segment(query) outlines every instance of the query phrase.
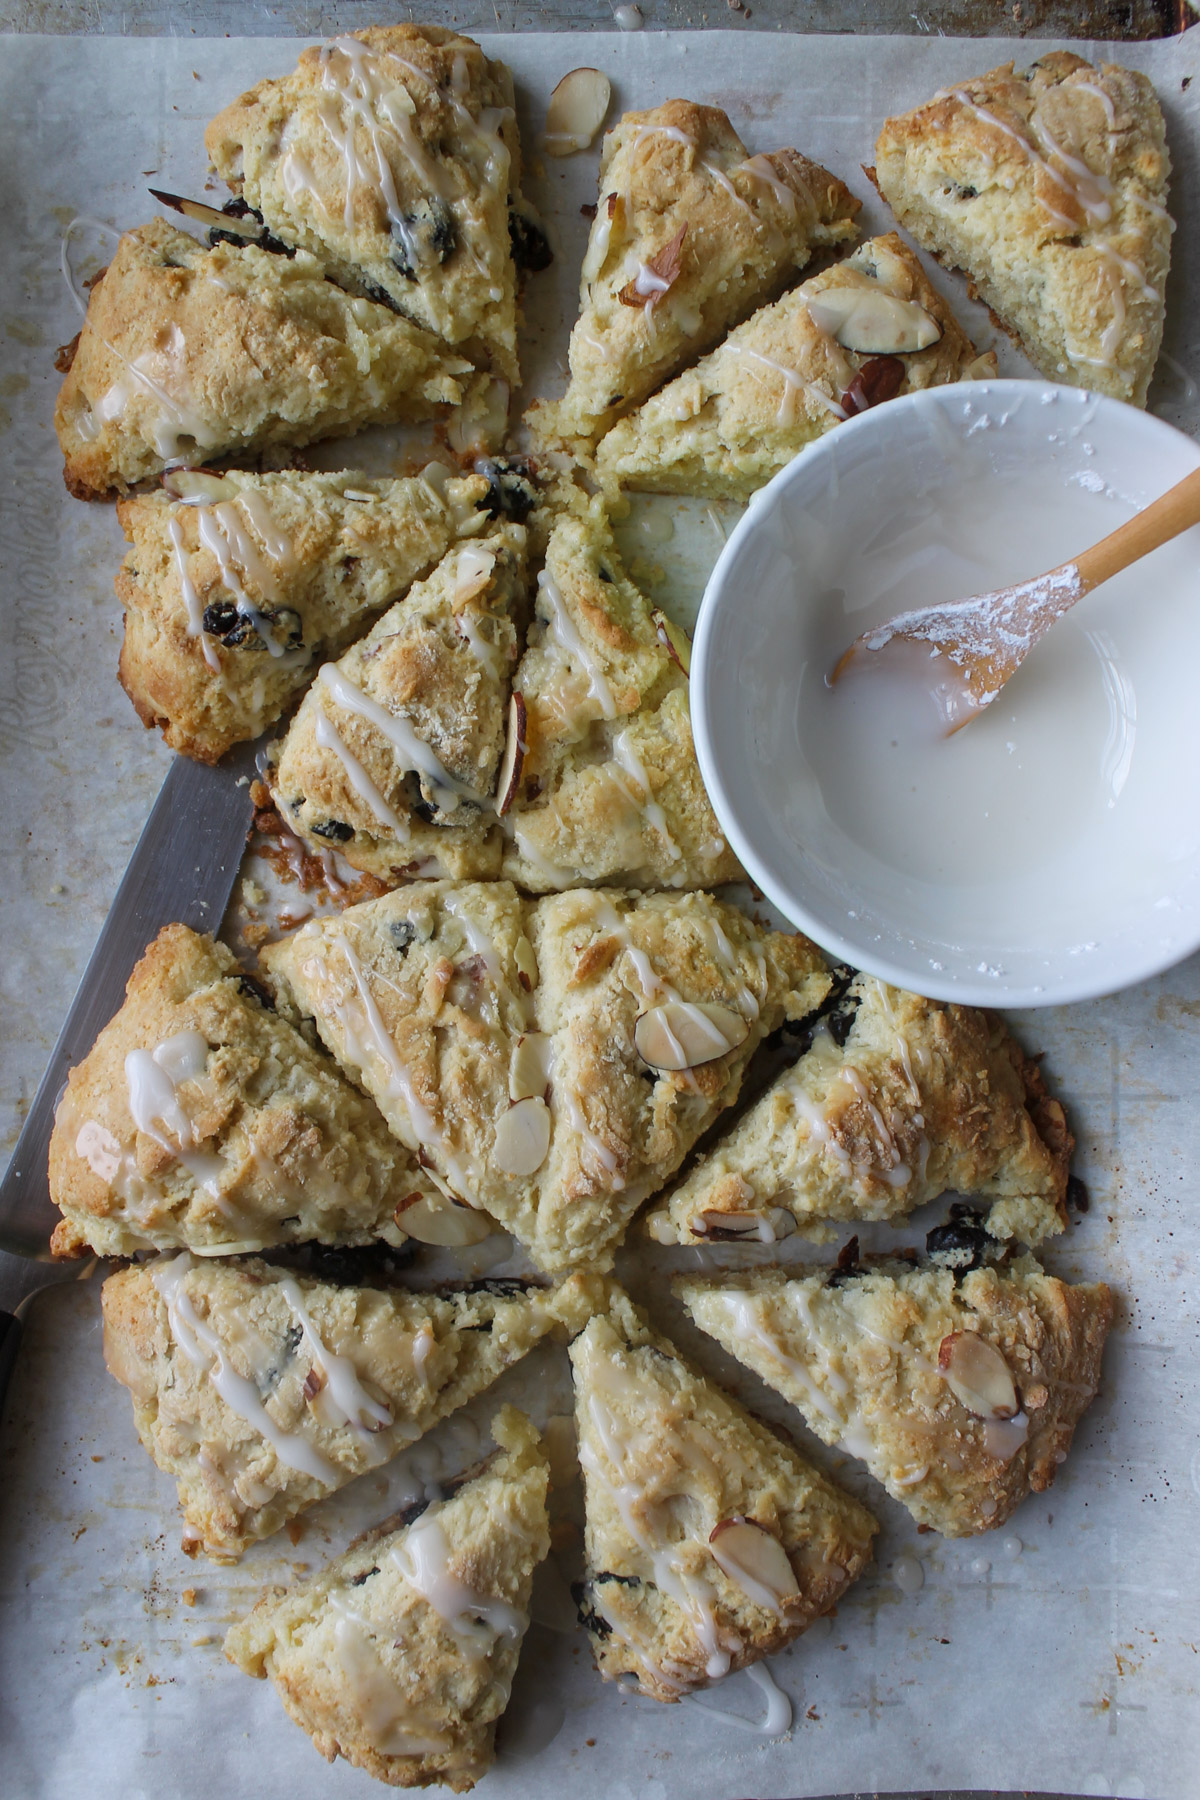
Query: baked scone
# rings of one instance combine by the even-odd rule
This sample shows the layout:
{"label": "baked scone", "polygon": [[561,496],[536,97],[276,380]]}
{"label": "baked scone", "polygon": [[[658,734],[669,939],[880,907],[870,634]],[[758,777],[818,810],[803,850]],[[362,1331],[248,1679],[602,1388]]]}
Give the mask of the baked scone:
{"label": "baked scone", "polygon": [[599,178],[599,201],[581,274],[580,317],[570,336],[570,383],[561,403],[535,408],[529,417],[539,435],[587,445],[765,300],[773,298],[816,250],[850,241],[860,204],[838,178],[792,149],[750,157],[723,110],[675,98],[649,111],[625,114],[604,139]]}
{"label": "baked scone", "polygon": [[811,1044],[664,1201],[647,1222],[652,1237],[663,1243],[739,1238],[770,1242],[796,1229],[825,1240],[833,1234],[820,1221],[898,1219],[949,1190],[987,1200],[988,1231],[997,1238],[1035,1244],[1065,1228],[1069,1160],[1074,1143],[1060,1103],[1048,1095],[1036,1060],[1026,1057],[997,1014],[928,1000],[861,974],[852,981],[842,1006],[812,1034]]}
{"label": "baked scone", "polygon": [[496,1721],[506,1708],[529,1613],[533,1573],[551,1547],[546,1507],[549,1470],[545,1448],[526,1416],[506,1406],[491,1424],[501,1452],[443,1501],[415,1507],[366,1534],[316,1576],[266,1592],[247,1619],[230,1630],[224,1643],[227,1657],[249,1675],[271,1678],[288,1713],[331,1763],[339,1756],[393,1787],[443,1785],[459,1793],[470,1790],[491,1764]]}
{"label": "baked scone", "polygon": [[125,492],[174,463],[194,463],[283,444],[296,445],[382,423],[430,418],[463,400],[472,365],[428,333],[373,300],[346,294],[327,279],[324,266],[306,251],[287,256],[247,244],[216,243],[211,249],[160,219],[123,235],[108,270],[92,289],[87,315],[56,404],[55,421],[69,491],[83,499]]}
{"label": "baked scone", "polygon": [[344,1080],[333,1063],[272,1010],[268,995],[245,977],[230,950],[211,938],[176,924],[161,931],[130,975],[123,1006],[70,1077],[57,1109],[49,1153],[50,1194],[63,1215],[50,1243],[56,1256],[128,1256],[144,1250],[184,1247],[211,1255],[307,1241],[348,1244],[404,1240],[394,1215],[403,1202],[419,1196],[439,1212],[445,1203],[414,1158],[388,1131],[374,1104]]}
{"label": "baked scone", "polygon": [[443,1293],[332,1285],[258,1261],[196,1260],[187,1252],[125,1269],[104,1282],[104,1348],[108,1369],[132,1394],[137,1432],[158,1467],[177,1481],[186,1548],[227,1562],[369,1468],[378,1467],[482,1390],[558,1327],[580,1330],[595,1302],[585,1279],[573,1277],[559,1290],[500,1281]]}
{"label": "baked scone", "polygon": [[1047,1489],[1070,1447],[1076,1425],[1098,1390],[1102,1350],[1112,1317],[1112,1295],[1104,1284],[1070,1286],[1047,1274],[1029,1254],[995,1267],[982,1262],[988,1240],[982,1228],[959,1224],[930,1233],[931,1241],[958,1245],[946,1253],[957,1267],[884,1258],[842,1269],[770,1269],[674,1278],[673,1285],[696,1324],[798,1408],[815,1435],[857,1457],[918,1522],[953,1538],[1001,1526],[1028,1493]]}
{"label": "baked scone", "polygon": [[482,474],[460,479],[435,461],[417,478],[372,479],[357,473],[190,473],[167,478],[185,497],[166,491],[130,497],[118,504],[118,518],[131,545],[115,582],[125,613],[125,630],[119,678],[144,724],[159,727],[171,748],[212,763],[234,744],[257,736],[279,717],[310,680],[316,662],[338,656],[412,582],[428,572],[455,539],[487,531],[490,485]]}
{"label": "baked scone", "polygon": [[513,382],[518,379],[516,277],[510,237],[510,207],[520,211],[520,153],[511,74],[503,63],[489,60],[474,41],[441,27],[402,24],[359,31],[304,50],[292,75],[260,82],[211,121],[204,140],[215,170],[281,240],[317,255],[338,283],[386,303]]}
{"label": "baked scone", "polygon": [[508,883],[455,884],[415,884],[308,925],[264,949],[260,960],[284,1007],[310,1017],[346,1073],[375,1098],[393,1132],[418,1155],[425,1173],[453,1196],[482,1207],[522,1241],[543,1269],[608,1264],[637,1207],[672,1175],[703,1130],[736,1098],[746,1065],[759,1042],[788,1018],[806,1018],[824,999],[831,979],[808,940],[767,931],[704,893],[642,896],[589,889],[529,902]]}
{"label": "baked scone", "polygon": [[718,348],[649,399],[601,440],[595,461],[602,478],[632,489],[746,500],[806,445],[849,416],[897,395],[996,372],[995,356],[980,357],[912,253],[896,234],[863,243],[849,258],[816,275],[736,328]]}
{"label": "baked scone", "polygon": [[524,755],[505,829],[504,875],[533,892],[604,883],[638,888],[715,886],[741,875],[707,797],[696,758],[688,704],[688,681],[667,633],[620,565],[604,506],[597,499],[584,511],[561,514],[551,532],[526,651],[513,681],[525,704]]}
{"label": "baked scone", "polygon": [[269,779],[280,814],[299,836],[324,848],[334,843],[347,862],[390,883],[415,873],[467,877],[499,874],[502,842],[493,801],[506,740],[509,690],[528,611],[525,527],[511,524],[450,550],[430,576],[409,589],[337,662],[323,665],[287,733]]}
{"label": "baked scone", "polygon": [[586,1577],[577,1597],[598,1668],[607,1679],[634,1678],[644,1694],[668,1703],[782,1648],[833,1607],[869,1560],[876,1522],[867,1510],[824,1478],[786,1439],[768,1429],[681,1358],[669,1342],[653,1332],[625,1295],[616,1289],[609,1312],[596,1315],[572,1345],[580,1458],[584,1476]]}
{"label": "baked scone", "polygon": [[1172,222],[1166,209],[1170,166],[1159,102],[1146,75],[1109,63],[1096,68],[1071,51],[1052,51],[1021,74],[1010,63],[942,92],[924,106],[885,122],[876,146],[875,178],[884,197],[920,245],[967,274],[981,297],[1045,376],[1144,406],[1162,335]]}

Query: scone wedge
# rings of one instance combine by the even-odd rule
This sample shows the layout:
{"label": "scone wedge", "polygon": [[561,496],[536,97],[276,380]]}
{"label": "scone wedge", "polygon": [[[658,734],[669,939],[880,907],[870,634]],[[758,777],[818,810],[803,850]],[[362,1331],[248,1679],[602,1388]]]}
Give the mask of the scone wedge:
{"label": "scone wedge", "polygon": [[527,615],[525,527],[513,523],[450,550],[429,577],[410,588],[337,662],[323,665],[287,733],[269,779],[280,814],[298,835],[325,849],[333,842],[351,865],[390,883],[414,874],[472,877],[499,874],[502,846],[493,801],[507,734],[509,688]]}
{"label": "scone wedge", "polygon": [[519,189],[520,158],[511,73],[470,39],[440,27],[399,24],[346,34],[304,51],[292,75],[261,81],[212,120],[204,139],[215,170],[280,239],[320,257],[339,283],[387,304],[512,382],[518,380],[516,279],[509,209],[524,219]]}
{"label": "scone wedge", "polygon": [[622,1291],[614,1290],[609,1312],[596,1315],[571,1347],[586,1514],[586,1576],[578,1599],[599,1670],[608,1679],[633,1678],[646,1695],[668,1703],[782,1648],[833,1607],[869,1561],[876,1522],[867,1510],[827,1480],[786,1440],[755,1419],[679,1356],[670,1342],[654,1333]]}
{"label": "scone wedge", "polygon": [[418,1199],[439,1212],[446,1204],[411,1154],[392,1137],[374,1104],[343,1078],[333,1063],[272,1010],[268,993],[247,980],[229,949],[211,938],[178,924],[163,929],[130,975],[124,1004],[70,1078],[58,1106],[49,1152],[50,1194],[63,1216],[51,1239],[55,1256],[126,1256],[150,1249],[186,1248],[215,1256],[287,1243],[364,1244],[383,1237],[398,1245],[406,1236],[394,1222],[397,1209]]}
{"label": "scone wedge", "polygon": [[705,893],[646,895],[586,889],[530,902],[507,883],[418,883],[306,926],[262,951],[261,961],[284,1009],[311,1018],[338,1062],[377,1102],[392,1130],[446,1194],[484,1209],[525,1243],[540,1267],[607,1266],[637,1207],[667,1180],[703,1131],[736,1097],[753,1049],[786,1019],[804,1019],[822,1002],[831,982],[817,951],[804,938],[767,931]]}
{"label": "scone wedge", "polygon": [[513,681],[522,703],[522,749],[505,822],[504,875],[533,893],[604,882],[633,888],[708,887],[739,878],[740,869],[720,830],[699,773],[689,713],[686,639],[653,609],[621,567],[604,505],[597,500],[558,517],[550,536],[526,650]]}
{"label": "scone wedge", "polygon": [[111,1373],[132,1392],[136,1430],[157,1465],[177,1481],[186,1550],[228,1561],[358,1475],[379,1466],[485,1388],[551,1332],[580,1330],[595,1302],[586,1280],[575,1276],[559,1289],[486,1281],[457,1291],[433,1292],[333,1285],[260,1261],[199,1260],[184,1252],[122,1270],[103,1285],[105,1359]]}
{"label": "scone wedge", "polygon": [[1029,1254],[993,1265],[980,1260],[987,1236],[980,1226],[960,1223],[930,1234],[931,1242],[954,1243],[948,1268],[940,1258],[917,1263],[881,1258],[834,1269],[763,1269],[732,1274],[677,1277],[672,1283],[696,1324],[797,1407],[816,1436],[864,1460],[869,1470],[919,1523],[956,1538],[1002,1525],[1028,1493],[1046,1490],[1070,1447],[1077,1423],[1097,1392],[1103,1347],[1112,1317],[1112,1295],[1104,1284],[1071,1286],[1047,1274]]}
{"label": "scone wedge", "polygon": [[722,110],[675,98],[649,111],[626,114],[603,140],[597,211],[582,269],[579,318],[570,338],[570,383],[561,403],[537,408],[529,415],[536,433],[587,448],[621,416],[716,342],[733,325],[780,291],[816,250],[851,241],[860,204],[838,178],[792,149],[751,157]]}
{"label": "scone wedge", "polygon": [[376,424],[435,418],[465,398],[472,364],[425,331],[374,301],[345,293],[327,279],[324,265],[304,250],[290,257],[249,244],[204,246],[188,234],[157,220],[123,235],[109,267],[91,291],[86,318],[56,404],[55,425],[65,460],[64,478],[73,495],[87,499],[127,492],[172,464],[246,455],[277,445],[298,445]]}
{"label": "scone wedge", "polygon": [[920,245],[967,274],[981,297],[1043,375],[1144,406],[1162,335],[1172,224],[1167,210],[1169,161],[1160,106],[1150,81],[1140,72],[1108,63],[1096,68],[1071,51],[1053,51],[1019,74],[1010,63],[943,91],[922,107],[885,121],[876,146],[875,177],[884,197]]}
{"label": "scone wedge", "polygon": [[931,1001],[860,974],[827,1020],[821,1022],[799,1060],[779,1077],[649,1217],[648,1230],[659,1243],[746,1239],[771,1242],[797,1229],[822,1239],[833,1235],[823,1220],[894,1220],[949,1190],[985,1201],[991,1235],[1035,1245],[1064,1229],[1072,1137],[1060,1103],[1048,1094],[1036,1060],[1026,1057],[997,1014]]}
{"label": "scone wedge", "polygon": [[980,357],[912,253],[895,233],[867,241],[847,259],[813,277],[741,324],[712,352],[649,399],[601,440],[595,463],[602,478],[625,488],[746,500],[809,443],[849,417],[887,399],[962,379],[996,374],[995,356]]}

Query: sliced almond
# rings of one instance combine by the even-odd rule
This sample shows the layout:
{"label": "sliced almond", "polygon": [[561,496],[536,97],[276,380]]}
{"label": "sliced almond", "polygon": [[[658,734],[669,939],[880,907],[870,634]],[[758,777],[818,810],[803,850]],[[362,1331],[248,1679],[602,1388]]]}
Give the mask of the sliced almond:
{"label": "sliced almond", "polygon": [[236,498],[238,491],[237,487],[217,472],[203,468],[193,469],[180,467],[166,471],[162,477],[163,488],[173,497],[188,504],[209,504]]}
{"label": "sliced almond", "polygon": [[454,604],[455,608],[482,591],[486,587],[494,569],[496,557],[493,552],[478,545],[468,544],[459,549],[455,570],[455,583]]}
{"label": "sliced almond", "polygon": [[983,1448],[988,1455],[1003,1463],[1009,1462],[1025,1444],[1028,1435],[1029,1419],[1023,1412],[1010,1419],[1002,1418],[987,1420],[983,1430]]}
{"label": "sliced almond", "polygon": [[632,307],[641,307],[650,313],[674,283],[681,270],[683,242],[687,231],[686,220],[671,240],[646,261],[640,264],[636,276],[620,290],[617,297],[620,303]]}
{"label": "sliced almond", "polygon": [[968,1411],[983,1419],[1005,1420],[1013,1418],[1018,1410],[1018,1400],[1011,1371],[1003,1355],[997,1347],[974,1332],[964,1331],[948,1335],[939,1346],[938,1368],[954,1394]]}
{"label": "sliced almond", "polygon": [[525,1177],[534,1174],[544,1161],[549,1147],[551,1131],[551,1113],[544,1100],[529,1096],[512,1105],[499,1121],[493,1143],[492,1160],[503,1173],[516,1177]]}
{"label": "sliced almond", "polygon": [[848,350],[867,354],[903,354],[925,349],[938,341],[942,334],[940,326],[921,306],[872,287],[827,288],[805,302],[814,326]]}
{"label": "sliced almond", "polygon": [[777,1537],[754,1520],[736,1517],[718,1522],[710,1535],[710,1551],[719,1568],[756,1604],[776,1612],[799,1594],[799,1585],[785,1549]]}
{"label": "sliced almond", "polygon": [[599,274],[608,255],[614,228],[618,229],[618,211],[621,204],[620,195],[611,193],[601,199],[590,235],[588,247],[581,270],[581,278],[584,285],[590,284]]}
{"label": "sliced almond", "polygon": [[531,1032],[520,1037],[513,1050],[510,1062],[509,1085],[510,1098],[515,1102],[534,1097],[545,1098],[550,1079],[553,1041],[549,1033]]}
{"label": "sliced almond", "polygon": [[492,1222],[486,1214],[448,1198],[439,1202],[426,1194],[415,1193],[399,1203],[395,1212],[396,1223],[410,1237],[419,1242],[436,1246],[461,1248],[480,1243],[493,1232]]}
{"label": "sliced almond", "polygon": [[150,193],[161,204],[199,223],[251,241],[257,241],[263,236],[264,228],[260,220],[249,213],[240,216],[224,212],[205,203],[151,188]]}
{"label": "sliced almond", "polygon": [[527,747],[525,736],[527,721],[527,712],[522,694],[514,689],[510,696],[506,744],[499,768],[495,798],[496,810],[501,817],[508,812],[515,798],[520,781]]}
{"label": "sliced almond", "polygon": [[696,1004],[679,1001],[669,1001],[640,1015],[635,1026],[635,1044],[639,1054],[652,1067],[670,1071],[680,1071],[707,1063],[735,1049],[746,1040],[750,1029],[744,1017],[727,1006],[708,1003]]}
{"label": "sliced almond", "polygon": [[795,1217],[786,1208],[772,1207],[763,1212],[755,1211],[723,1212],[712,1210],[702,1212],[691,1228],[693,1235],[715,1240],[738,1241],[776,1242],[792,1234],[796,1228]]}
{"label": "sliced almond", "polygon": [[543,146],[547,154],[556,157],[564,157],[588,148],[603,124],[611,99],[611,82],[600,70],[590,67],[580,67],[571,71],[561,79],[552,92],[547,109]]}
{"label": "sliced almond", "polygon": [[691,644],[686,632],[657,607],[651,613],[659,641],[668,651],[673,660],[685,675],[690,674],[690,662]]}
{"label": "sliced almond", "polygon": [[523,933],[517,940],[514,951],[514,958],[521,984],[526,992],[531,992],[538,982],[538,968],[532,945]]}

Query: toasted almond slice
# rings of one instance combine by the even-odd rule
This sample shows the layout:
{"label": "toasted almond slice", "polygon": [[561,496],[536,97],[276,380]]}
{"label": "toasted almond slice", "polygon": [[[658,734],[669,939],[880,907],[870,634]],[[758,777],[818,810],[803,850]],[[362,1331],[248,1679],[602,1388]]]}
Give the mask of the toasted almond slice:
{"label": "toasted almond slice", "polygon": [[791,1235],[796,1226],[795,1218],[786,1208],[772,1207],[763,1212],[757,1211],[724,1212],[713,1210],[702,1212],[692,1230],[693,1234],[710,1239],[733,1241],[753,1241],[772,1243]]}
{"label": "toasted almond slice", "polygon": [[527,712],[522,694],[515,689],[510,696],[506,744],[498,774],[495,803],[498,814],[502,816],[508,812],[514,800],[520,781],[527,745],[525,739]]}
{"label": "toasted almond slice", "polygon": [[162,477],[163,488],[173,497],[188,504],[209,504],[236,498],[237,487],[217,472],[203,468],[193,469],[181,467],[167,470]]}
{"label": "toasted almond slice", "polygon": [[151,188],[150,193],[161,204],[205,226],[218,229],[255,242],[263,236],[264,228],[261,221],[249,214],[239,216],[224,212],[205,203]]}
{"label": "toasted almond slice", "polygon": [[516,1177],[525,1177],[534,1174],[544,1161],[549,1147],[551,1131],[551,1113],[544,1100],[539,1097],[527,1097],[516,1102],[502,1117],[497,1127],[493,1145],[492,1160],[503,1173]]}
{"label": "toasted almond slice", "polygon": [[686,220],[673,238],[646,261],[639,265],[637,275],[620,290],[617,297],[620,303],[630,307],[641,307],[650,313],[675,282],[682,267],[682,246],[687,230]]}
{"label": "toasted almond slice", "polygon": [[635,1025],[635,1044],[639,1054],[650,1066],[670,1071],[680,1071],[710,1062],[736,1048],[746,1040],[749,1030],[746,1020],[731,1008],[718,1004],[669,1001],[640,1015]]}
{"label": "toasted almond slice", "polygon": [[866,354],[903,354],[925,349],[938,341],[942,334],[940,326],[923,308],[884,291],[867,287],[830,287],[806,301],[808,312],[817,329],[834,338],[843,348]]}
{"label": "toasted almond slice", "polygon": [[983,1448],[988,1455],[1003,1463],[1009,1462],[1025,1444],[1028,1435],[1029,1421],[1024,1412],[1020,1412],[1011,1419],[1002,1418],[986,1420],[983,1430]]}
{"label": "toasted almond slice", "polygon": [[450,1199],[439,1202],[424,1194],[416,1193],[399,1203],[395,1212],[396,1223],[409,1236],[419,1242],[436,1246],[462,1248],[481,1242],[492,1233],[492,1222],[486,1214]]}
{"label": "toasted almond slice", "polygon": [[621,200],[619,194],[611,193],[601,199],[589,239],[588,247],[581,270],[581,278],[584,284],[590,284],[599,275],[609,252],[614,228],[620,231],[618,219]]}
{"label": "toasted almond slice", "polygon": [[564,157],[588,148],[602,125],[611,100],[611,84],[607,76],[596,68],[582,67],[571,71],[560,80],[551,95],[547,110],[543,147],[548,155]]}
{"label": "toasted almond slice", "polygon": [[545,1098],[550,1079],[553,1039],[548,1033],[530,1032],[523,1035],[514,1047],[510,1063],[509,1086],[510,1097],[514,1102],[533,1097]]}
{"label": "toasted almond slice", "polygon": [[939,1348],[938,1368],[954,1394],[968,1411],[981,1418],[991,1420],[1010,1420],[1018,1411],[1018,1401],[1012,1374],[1002,1353],[995,1345],[972,1331],[954,1332],[943,1339]]}
{"label": "toasted almond slice", "polygon": [[799,1585],[783,1545],[770,1531],[753,1520],[737,1517],[717,1523],[710,1535],[710,1551],[719,1568],[756,1604],[778,1613],[788,1601],[799,1595]]}
{"label": "toasted almond slice", "polygon": [[659,641],[668,651],[673,660],[685,675],[690,674],[690,663],[691,643],[685,631],[673,621],[659,608],[653,608],[651,614]]}
{"label": "toasted almond slice", "polygon": [[538,983],[538,968],[532,945],[523,933],[517,940],[514,950],[514,957],[522,987],[529,993]]}
{"label": "toasted almond slice", "polygon": [[486,587],[494,569],[496,559],[494,552],[474,544],[467,544],[460,548],[455,567],[455,583],[454,604],[455,608],[482,591]]}

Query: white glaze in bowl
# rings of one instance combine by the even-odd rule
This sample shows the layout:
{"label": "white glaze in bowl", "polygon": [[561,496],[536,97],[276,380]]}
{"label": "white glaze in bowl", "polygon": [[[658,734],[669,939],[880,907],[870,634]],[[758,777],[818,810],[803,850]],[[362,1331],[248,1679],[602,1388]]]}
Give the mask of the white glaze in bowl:
{"label": "white glaze in bowl", "polygon": [[724,830],[751,877],[791,920],[837,958],[932,997],[977,1004],[1040,1005],[1095,997],[1162,970],[1200,946],[1200,526],[1087,597],[1058,624],[988,711],[951,740],[936,735],[928,698],[900,690],[871,667],[828,690],[824,678],[840,650],[863,630],[908,607],[965,597],[1037,574],[1098,540],[1200,463],[1200,445],[1157,419],[1113,400],[1039,381],[1000,381],[941,388],[895,400],[839,427],[798,457],[752,500],[709,579],[692,654],[692,716],[701,769]]}

